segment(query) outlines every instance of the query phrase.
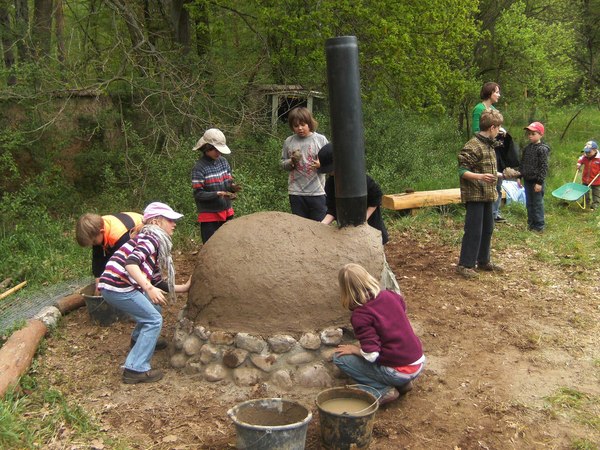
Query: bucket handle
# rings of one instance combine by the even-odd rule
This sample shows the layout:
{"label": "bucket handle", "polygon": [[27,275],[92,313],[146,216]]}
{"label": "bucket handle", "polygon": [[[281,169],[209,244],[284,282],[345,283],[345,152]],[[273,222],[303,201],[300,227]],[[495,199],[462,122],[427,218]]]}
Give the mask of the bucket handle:
{"label": "bucket handle", "polygon": [[371,386],[363,384],[354,384],[350,385],[346,385],[346,387],[364,387],[375,392],[374,396],[376,397],[376,401],[361,410],[355,412],[355,414],[358,414],[367,411],[371,408],[378,403],[382,396],[380,392],[376,389]]}

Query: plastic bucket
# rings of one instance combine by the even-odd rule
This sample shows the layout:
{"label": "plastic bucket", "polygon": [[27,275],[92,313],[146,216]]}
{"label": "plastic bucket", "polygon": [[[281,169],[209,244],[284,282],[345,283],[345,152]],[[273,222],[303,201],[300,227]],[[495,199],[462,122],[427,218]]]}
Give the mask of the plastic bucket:
{"label": "plastic bucket", "polygon": [[306,408],[298,403],[278,398],[266,398],[246,401],[231,408],[227,413],[234,423],[236,427],[238,449],[269,450],[304,450],[308,425],[312,418],[312,413]]}
{"label": "plastic bucket", "polygon": [[316,398],[316,403],[319,413],[322,447],[330,450],[367,449],[371,443],[375,414],[379,406],[378,399],[375,395],[357,388],[347,386],[328,389],[318,394]]}
{"label": "plastic bucket", "polygon": [[95,284],[90,284],[81,290],[80,293],[85,299],[87,310],[92,322],[102,326],[109,326],[117,320],[123,320],[127,318],[126,314],[118,311],[105,301],[102,296],[98,296],[94,295],[95,291]]}

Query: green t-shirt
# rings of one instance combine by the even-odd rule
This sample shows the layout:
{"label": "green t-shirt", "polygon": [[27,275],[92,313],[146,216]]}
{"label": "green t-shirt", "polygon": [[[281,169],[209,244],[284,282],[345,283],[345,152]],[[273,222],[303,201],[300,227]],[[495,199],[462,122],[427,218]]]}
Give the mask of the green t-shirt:
{"label": "green t-shirt", "polygon": [[[487,109],[485,103],[481,102],[474,107],[472,114],[472,124],[471,122],[472,133],[475,134],[480,131],[480,119],[482,112]],[[496,109],[492,104],[489,108],[494,110]]]}

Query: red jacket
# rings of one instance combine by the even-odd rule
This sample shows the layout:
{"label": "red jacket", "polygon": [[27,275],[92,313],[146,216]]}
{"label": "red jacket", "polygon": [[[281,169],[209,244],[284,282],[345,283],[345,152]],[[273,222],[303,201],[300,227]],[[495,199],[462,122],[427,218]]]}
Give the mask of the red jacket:
{"label": "red jacket", "polygon": [[[582,183],[587,185],[591,183],[594,178],[600,173],[600,153],[596,152],[595,157],[589,158],[584,155],[580,157],[577,164],[583,166],[582,179]],[[600,185],[600,177],[599,175],[592,184],[594,186]]]}

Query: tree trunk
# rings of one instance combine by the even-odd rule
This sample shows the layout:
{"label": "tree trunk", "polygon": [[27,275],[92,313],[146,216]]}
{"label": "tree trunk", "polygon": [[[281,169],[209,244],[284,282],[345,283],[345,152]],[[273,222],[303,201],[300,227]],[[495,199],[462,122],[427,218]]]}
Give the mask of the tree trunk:
{"label": "tree trunk", "polygon": [[15,35],[17,44],[18,56],[18,60],[21,62],[26,62],[30,59],[29,36],[28,30],[29,26],[29,15],[28,0],[15,0]]}
{"label": "tree trunk", "polygon": [[198,24],[201,26],[196,26],[196,49],[198,56],[203,57],[206,55],[210,46],[209,20],[209,16],[207,6],[204,2],[196,7],[197,8]]}
{"label": "tree trunk", "polygon": [[57,53],[58,59],[63,65],[65,62],[66,54],[65,50],[64,35],[64,23],[63,4],[63,0],[57,0],[54,9],[55,27],[55,31],[57,43]]}
{"label": "tree trunk", "polygon": [[171,20],[174,32],[174,38],[177,43],[181,45],[184,54],[188,54],[190,47],[190,22],[189,13],[183,5],[190,3],[190,0],[171,0]]}
{"label": "tree trunk", "polygon": [[[15,61],[13,48],[14,40],[11,32],[10,19],[6,8],[3,3],[0,7],[0,29],[2,40],[4,66],[9,72]],[[16,83],[16,79],[13,74],[9,74],[6,81],[8,85],[13,85]]]}
{"label": "tree trunk", "polygon": [[34,11],[32,31],[34,45],[35,47],[34,52],[36,60],[38,60],[43,57],[49,56],[50,50],[52,23],[53,0],[34,0]]}

